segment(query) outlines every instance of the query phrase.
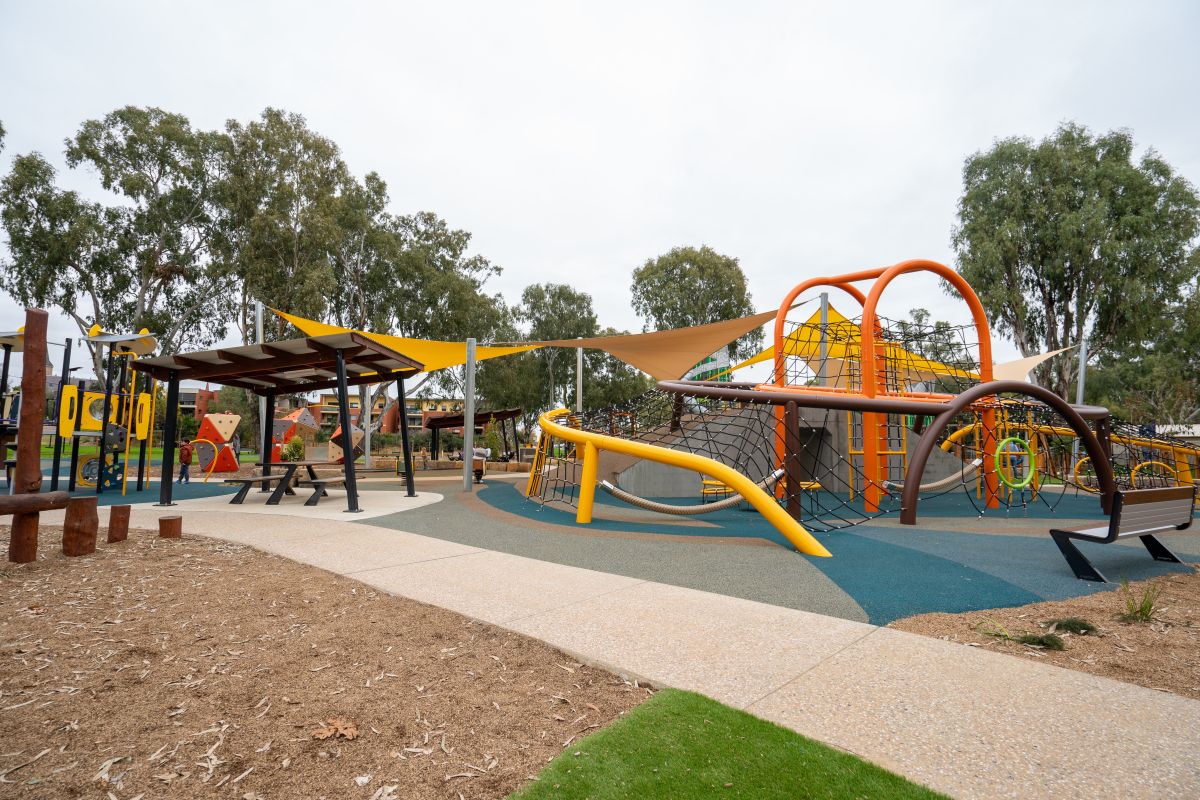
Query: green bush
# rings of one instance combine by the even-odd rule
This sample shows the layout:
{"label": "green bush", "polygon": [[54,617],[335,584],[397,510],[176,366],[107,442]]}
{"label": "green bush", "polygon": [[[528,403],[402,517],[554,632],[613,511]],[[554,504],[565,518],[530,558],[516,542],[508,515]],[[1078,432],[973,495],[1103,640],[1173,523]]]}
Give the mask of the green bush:
{"label": "green bush", "polygon": [[281,451],[281,460],[294,462],[303,460],[305,453],[305,445],[303,439],[299,436],[295,436],[285,444]]}

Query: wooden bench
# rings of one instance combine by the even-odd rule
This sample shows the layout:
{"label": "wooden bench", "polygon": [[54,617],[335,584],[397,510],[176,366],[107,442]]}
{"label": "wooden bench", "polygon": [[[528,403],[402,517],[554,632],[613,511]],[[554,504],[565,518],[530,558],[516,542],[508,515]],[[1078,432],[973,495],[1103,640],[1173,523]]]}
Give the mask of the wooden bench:
{"label": "wooden bench", "polygon": [[241,483],[241,487],[231,500],[229,504],[242,504],[253,485],[261,485],[266,486],[277,481],[280,485],[272,493],[266,502],[267,505],[278,505],[281,501],[284,494],[295,495],[291,487],[290,474],[281,473],[276,475],[254,476],[246,478],[229,478],[222,481],[227,485],[237,485]]}
{"label": "wooden bench", "polygon": [[1102,544],[1111,543],[1123,538],[1137,536],[1156,561],[1183,563],[1152,534],[1189,528],[1192,522],[1195,487],[1166,487],[1160,488],[1120,491],[1115,493],[1111,515],[1107,524],[1086,526],[1069,529],[1051,529],[1050,534],[1077,577],[1082,580],[1107,582],[1105,576],[1093,566],[1070,540],[1075,539]]}
{"label": "wooden bench", "polygon": [[344,484],[347,478],[343,475],[334,477],[313,479],[299,482],[297,486],[314,487],[314,492],[304,503],[305,506],[317,506],[321,498],[327,495],[326,487],[332,485]]}

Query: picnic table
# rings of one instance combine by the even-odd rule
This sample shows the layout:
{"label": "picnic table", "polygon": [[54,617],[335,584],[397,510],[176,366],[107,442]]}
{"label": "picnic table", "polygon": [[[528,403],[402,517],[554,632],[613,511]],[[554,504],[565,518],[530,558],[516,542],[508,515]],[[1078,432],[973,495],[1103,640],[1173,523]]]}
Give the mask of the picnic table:
{"label": "picnic table", "polygon": [[[266,505],[278,505],[285,494],[294,495],[293,484],[297,472],[302,466],[306,469],[310,482],[316,482],[319,486],[323,486],[315,471],[316,466],[340,466],[339,462],[325,460],[321,461],[311,461],[287,461],[270,463],[270,474],[262,474],[245,478],[229,478],[225,482],[231,484],[242,484],[242,488],[230,499],[230,504],[241,504],[254,484],[260,484],[262,492],[271,491],[271,496],[266,500]],[[254,466],[264,467],[263,462],[257,461]],[[277,484],[272,490],[271,484]]]}

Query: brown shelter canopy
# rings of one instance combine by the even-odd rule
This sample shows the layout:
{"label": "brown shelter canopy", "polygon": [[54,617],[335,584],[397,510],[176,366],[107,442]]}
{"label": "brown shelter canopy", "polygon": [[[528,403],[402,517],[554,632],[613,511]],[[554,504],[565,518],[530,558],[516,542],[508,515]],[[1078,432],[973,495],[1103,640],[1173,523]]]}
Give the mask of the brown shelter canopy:
{"label": "brown shelter canopy", "polygon": [[261,395],[296,393],[332,388],[337,385],[337,353],[341,353],[344,360],[347,385],[387,382],[423,371],[422,364],[356,331],[175,355],[139,359],[133,362],[133,369],[145,372],[164,382],[171,379],[203,381],[244,388]]}
{"label": "brown shelter canopy", "polygon": [[[424,370],[424,365],[358,332],[349,332],[134,360],[131,367],[167,383],[160,505],[172,505],[176,426],[180,380],[211,382],[246,389],[266,398],[261,430],[261,480],[270,476],[272,457],[272,438],[276,395],[337,387],[339,424],[347,441],[351,438],[348,386],[398,381],[398,396],[404,398],[403,379]],[[351,447],[344,448],[349,454],[344,461],[344,481],[349,512],[360,512],[354,462]],[[407,433],[407,417],[402,413],[403,446],[409,497],[413,495],[411,450]]]}

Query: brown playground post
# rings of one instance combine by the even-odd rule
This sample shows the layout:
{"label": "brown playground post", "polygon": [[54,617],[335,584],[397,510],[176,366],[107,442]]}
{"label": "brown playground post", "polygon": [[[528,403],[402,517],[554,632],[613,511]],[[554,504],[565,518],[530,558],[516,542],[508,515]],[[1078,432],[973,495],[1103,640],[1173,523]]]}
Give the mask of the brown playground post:
{"label": "brown playground post", "polygon": [[74,557],[95,553],[98,522],[97,499],[94,495],[85,497],[72,497],[67,504],[63,530],[62,549],[64,555]]}
{"label": "brown playground post", "polygon": [[182,517],[177,515],[165,516],[159,518],[159,534],[160,538],[181,538],[182,534]]}
{"label": "brown playground post", "polygon": [[[13,475],[13,495],[40,493],[41,488],[40,445],[45,405],[47,312],[39,309],[27,309],[24,336],[23,372],[21,384],[22,391],[18,427],[16,464]],[[39,512],[35,510],[13,514],[9,551],[9,562],[28,563],[36,560]]]}
{"label": "brown playground post", "polygon": [[112,505],[110,511],[107,540],[108,544],[127,540],[131,505]]}

